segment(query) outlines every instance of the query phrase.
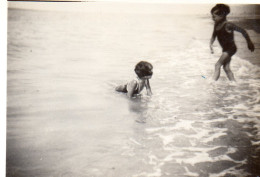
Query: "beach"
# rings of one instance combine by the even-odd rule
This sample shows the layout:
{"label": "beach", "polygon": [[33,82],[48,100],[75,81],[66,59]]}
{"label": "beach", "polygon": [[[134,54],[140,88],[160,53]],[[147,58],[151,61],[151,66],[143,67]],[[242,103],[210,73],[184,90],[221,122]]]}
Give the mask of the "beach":
{"label": "beach", "polygon": [[[240,33],[234,33],[238,52],[232,58],[231,67],[237,82],[229,82],[223,70],[218,83],[211,80],[214,70],[214,66],[221,54],[221,48],[216,40],[214,44],[215,54],[210,54],[209,43],[213,28],[213,22],[210,15],[210,10],[213,5],[189,5],[166,3],[127,3],[105,2],[73,3],[39,3],[9,2],[8,19],[7,94],[7,135],[6,176],[16,177],[40,176],[101,177],[105,176],[118,177],[214,177],[225,176],[248,177],[260,175],[260,111],[259,102],[260,98],[259,31],[258,14],[251,10],[259,8],[254,6],[232,5],[229,20],[245,28],[255,45],[255,52],[251,53],[247,48],[246,41]],[[136,77],[134,67],[141,59],[150,62],[153,66],[153,76],[150,82],[153,94],[150,98],[144,90],[139,98],[128,99],[125,94],[118,93],[114,90],[117,85],[123,84]]]}

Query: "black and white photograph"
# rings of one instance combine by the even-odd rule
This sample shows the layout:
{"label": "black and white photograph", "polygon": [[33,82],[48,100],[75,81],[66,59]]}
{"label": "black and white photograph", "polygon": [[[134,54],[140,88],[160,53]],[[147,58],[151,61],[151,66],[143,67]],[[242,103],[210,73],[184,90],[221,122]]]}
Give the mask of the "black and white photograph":
{"label": "black and white photograph", "polygon": [[6,107],[6,130],[5,177],[260,177],[260,4],[255,3],[203,2],[177,2],[173,0],[111,1],[107,0],[73,1],[23,1],[7,1]]}

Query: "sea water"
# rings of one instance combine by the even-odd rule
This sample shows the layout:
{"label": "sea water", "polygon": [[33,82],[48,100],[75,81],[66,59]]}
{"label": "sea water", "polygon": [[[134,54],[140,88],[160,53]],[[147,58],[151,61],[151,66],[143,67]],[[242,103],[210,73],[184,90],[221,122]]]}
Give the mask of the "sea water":
{"label": "sea water", "polygon": [[[189,13],[176,14],[174,4],[157,5],[131,4],[123,4],[116,10],[106,11],[116,4],[102,5],[87,3],[84,11],[73,12],[12,9],[8,10],[8,41],[7,146],[7,176],[54,176],[74,176],[146,177],[169,176],[173,177],[206,176],[214,177],[223,176],[259,176],[260,133],[260,105],[260,68],[235,55],[232,60],[231,67],[237,82],[229,82],[223,70],[218,83],[211,80],[216,62],[221,54],[221,49],[216,41],[214,48],[216,53],[210,55],[209,42],[214,26],[208,14],[201,15]],[[150,81],[153,95],[149,98],[143,90],[141,98],[127,99],[125,95],[114,91],[115,86],[125,83],[135,77],[134,65],[141,60],[149,61],[154,67],[154,75]],[[238,49],[247,47],[242,35],[236,34]],[[257,35],[253,30],[248,30],[250,36]]]}

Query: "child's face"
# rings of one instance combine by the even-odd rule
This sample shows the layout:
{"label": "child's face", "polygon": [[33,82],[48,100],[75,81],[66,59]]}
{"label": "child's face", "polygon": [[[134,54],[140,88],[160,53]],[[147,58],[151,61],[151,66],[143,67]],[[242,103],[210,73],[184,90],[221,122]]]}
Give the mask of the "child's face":
{"label": "child's face", "polygon": [[217,10],[212,13],[212,17],[213,21],[217,22],[221,21],[226,17],[223,15],[219,15],[218,12],[220,10]]}
{"label": "child's face", "polygon": [[140,79],[144,80],[149,79],[151,79],[153,74],[152,70],[150,70],[150,75],[147,75],[140,78]]}

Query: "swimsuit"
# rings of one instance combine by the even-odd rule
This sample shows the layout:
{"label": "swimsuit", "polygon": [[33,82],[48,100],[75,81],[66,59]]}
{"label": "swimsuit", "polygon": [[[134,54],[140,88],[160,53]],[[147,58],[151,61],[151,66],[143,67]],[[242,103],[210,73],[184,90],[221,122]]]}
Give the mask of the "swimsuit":
{"label": "swimsuit", "polygon": [[[134,90],[133,94],[139,94],[139,90],[140,86],[139,80],[137,78],[133,79],[137,82],[136,88]],[[127,93],[128,92],[127,87],[127,85],[130,83],[126,83],[128,84],[125,84],[123,89],[122,92]]]}
{"label": "swimsuit", "polygon": [[224,22],[224,23],[221,28],[217,30],[216,28],[216,33],[218,40],[220,44],[223,49],[223,52],[226,52],[231,56],[235,54],[237,50],[234,40],[234,35],[233,31],[229,32],[228,32],[226,28],[227,22]]}

